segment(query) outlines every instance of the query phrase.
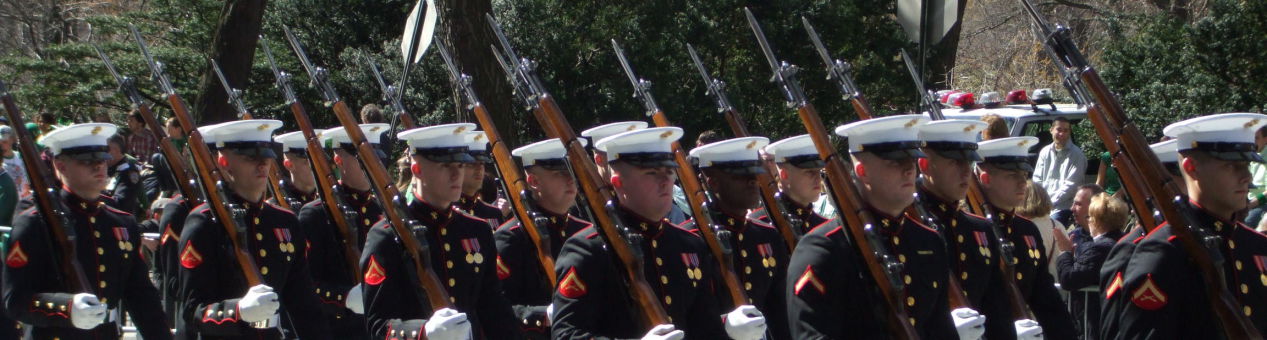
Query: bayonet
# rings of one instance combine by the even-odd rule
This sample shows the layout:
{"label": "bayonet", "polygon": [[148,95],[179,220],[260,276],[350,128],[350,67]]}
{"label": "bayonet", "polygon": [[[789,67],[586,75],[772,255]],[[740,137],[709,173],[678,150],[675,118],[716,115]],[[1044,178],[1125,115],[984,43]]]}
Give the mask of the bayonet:
{"label": "bayonet", "polygon": [[643,113],[649,117],[654,115],[661,110],[656,103],[653,96],[650,94],[651,82],[647,80],[637,77],[627,59],[622,48],[616,40],[612,39],[612,46],[625,74],[627,75],[633,86],[634,90],[633,97],[640,100],[647,111]]}
{"label": "bayonet", "polygon": [[726,83],[722,80],[711,77],[707,70],[703,64],[693,46],[688,43],[687,48],[690,56],[696,68],[699,72],[706,86],[706,94],[711,95],[715,101],[719,113],[734,111],[734,106],[730,103],[724,90]]}
{"label": "bayonet", "polygon": [[773,75],[770,81],[778,83],[782,91],[789,108],[796,108],[807,104],[807,100],[796,78],[800,68],[785,61],[778,60],[771,48],[759,24],[749,9],[744,8],[744,12],[750,27],[753,31],[758,41],[760,47],[773,72]]}
{"label": "bayonet", "polygon": [[117,70],[109,57],[100,47],[96,42],[92,42],[92,45],[105,66],[115,80],[118,85],[118,91],[124,94],[134,109],[142,105],[143,101],[135,85],[135,79],[127,76],[122,76]]}
{"label": "bayonet", "polygon": [[129,24],[129,28],[135,39],[150,71],[151,71],[152,79],[159,87],[165,97],[176,94],[175,90],[164,71],[164,64],[153,56],[148,49],[145,41],[137,29],[134,25]]}
{"label": "bayonet", "polygon": [[224,90],[226,94],[228,103],[234,106],[237,111],[239,120],[251,116],[248,109],[241,99],[242,91],[231,86],[215,59],[209,58],[213,70]]}
{"label": "bayonet", "polygon": [[826,67],[828,75],[826,79],[834,81],[841,92],[845,100],[850,100],[861,95],[859,90],[852,76],[852,66],[848,63],[842,60],[832,58],[820,38],[818,34],[807,18],[801,16],[802,22],[818,54]]}
{"label": "bayonet", "polygon": [[[434,43],[437,51],[440,55],[446,66],[451,81],[463,94],[467,102],[466,108],[469,110],[477,106],[483,105],[471,85],[472,81],[470,76],[461,72],[447,48],[443,39],[438,36]],[[502,62],[499,55],[498,63]]]}
{"label": "bayonet", "polygon": [[329,73],[325,68],[314,65],[309,58],[302,44],[287,26],[283,26],[284,32],[289,43],[304,67],[310,77],[310,86],[316,88],[322,96],[324,106],[330,107],[340,100],[339,96],[329,80]]}
{"label": "bayonet", "polygon": [[263,35],[259,35],[260,43],[265,53],[266,58],[275,77],[275,86],[282,94],[287,104],[297,103],[298,101],[290,82],[293,76],[289,73],[282,70],[277,64],[267,39]]}

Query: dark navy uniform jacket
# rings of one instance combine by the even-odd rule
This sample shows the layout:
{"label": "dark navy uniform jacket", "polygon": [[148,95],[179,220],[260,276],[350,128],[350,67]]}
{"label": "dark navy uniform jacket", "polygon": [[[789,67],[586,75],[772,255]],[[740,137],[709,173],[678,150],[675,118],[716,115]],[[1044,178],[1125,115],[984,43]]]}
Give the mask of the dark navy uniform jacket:
{"label": "dark navy uniform jacket", "polygon": [[[809,205],[799,205],[783,194],[779,192],[775,197],[783,204],[781,205],[790,222],[794,225],[796,234],[803,235],[807,233],[816,226],[820,225],[829,219],[820,215]],[[747,217],[769,224],[774,224],[768,215],[769,211],[765,207],[761,207],[752,211]]]}
{"label": "dark navy uniform jacket", "polygon": [[[365,318],[346,308],[345,301],[347,291],[360,282],[361,273],[352,272],[347,263],[344,247],[345,240],[331,218],[327,202],[320,200],[312,200],[299,209],[298,219],[300,224],[308,237],[308,259],[316,294],[321,303],[328,322],[337,337],[343,339],[367,337]],[[342,200],[353,213],[348,214],[343,208],[339,209],[349,224],[354,240],[350,240],[355,249],[360,249],[367,234],[375,222],[382,220],[382,211],[374,197],[367,192],[358,192],[345,186],[335,192],[344,196]],[[353,254],[359,263],[360,254]]]}
{"label": "dark navy uniform jacket", "polygon": [[[503,292],[514,308],[516,316],[521,320],[525,333],[535,338],[548,338],[550,332],[545,319],[545,309],[551,302],[553,295],[552,282],[547,282],[547,276],[543,274],[535,246],[517,218],[513,218],[495,230],[494,236],[498,254],[496,265]],[[565,240],[573,234],[591,226],[591,223],[569,215],[555,215],[538,208],[539,215],[536,226],[547,232],[551,255],[557,258]]]}
{"label": "dark navy uniform jacket", "polygon": [[[1209,339],[1225,337],[1211,307],[1203,279],[1172,232],[1173,226],[1167,223],[1156,228],[1144,237],[1129,240],[1134,246],[1131,252],[1114,252],[1110,260],[1126,258],[1125,265],[1117,268],[1115,272],[1102,271],[1102,280],[1108,278],[1102,292],[1106,300],[1102,306],[1104,318],[1100,336],[1105,339],[1153,338],[1158,339]],[[1228,289],[1239,304],[1239,312],[1248,317],[1259,331],[1267,330],[1267,237],[1238,222],[1224,221],[1207,213],[1191,203],[1198,234],[1219,236],[1215,251],[1224,257],[1223,270]]]}
{"label": "dark navy uniform jacket", "polygon": [[[448,204],[443,208],[435,208],[416,197],[406,206],[411,218],[417,219],[425,230],[414,230],[416,237],[427,242],[429,246],[430,267],[446,286],[454,309],[468,316],[475,339],[519,339],[523,336],[510,304],[502,293],[496,270],[497,251],[488,222],[460,211]],[[434,312],[417,282],[412,261],[389,221],[383,218],[370,230],[360,261],[363,273],[365,310],[371,338],[412,339],[424,332],[425,319]]]}
{"label": "dark navy uniform jacket", "polygon": [[1015,246],[1013,258],[1016,275],[1015,280],[1036,320],[1043,329],[1044,339],[1077,339],[1076,330],[1073,324],[1072,318],[1055,285],[1055,279],[1048,270],[1050,261],[1037,226],[1031,221],[1010,212],[997,212],[995,218],[995,222]]}
{"label": "dark navy uniform jacket", "polygon": [[26,339],[118,339],[122,333],[119,325],[109,320],[121,320],[121,305],[146,339],[172,339],[167,319],[163,313],[158,291],[149,279],[148,268],[140,254],[141,237],[134,217],[101,201],[86,201],[66,191],[60,191],[52,198],[62,200],[72,221],[65,226],[68,234],[74,234],[75,259],[82,268],[91,290],[85,293],[94,294],[116,315],[92,330],[80,330],[71,323],[72,298],[77,291],[62,274],[59,266],[61,254],[37,208],[28,209],[16,216],[5,259],[3,287],[4,306],[9,315],[24,325]]}
{"label": "dark navy uniform jacket", "polygon": [[[624,282],[626,275],[617,265],[615,254],[608,250],[604,239],[596,228],[589,228],[575,234],[566,241],[558,257],[555,269],[559,279],[553,301],[555,316],[552,332],[554,339],[601,339],[641,337],[651,328],[638,322],[641,317]],[[718,289],[715,285],[716,265],[702,239],[694,233],[665,219],[649,220],[621,209],[620,218],[626,226],[637,232],[644,239],[637,247],[642,255],[643,273],[673,325],[684,332],[687,339],[727,339],[717,301]]]}
{"label": "dark navy uniform jacket", "polygon": [[[237,304],[250,287],[243,278],[230,241],[225,230],[207,204],[202,204],[192,210],[187,218],[179,242],[181,315],[177,319],[177,333],[187,338],[218,339],[279,339],[282,335],[277,327],[259,329],[240,319]],[[253,259],[265,284],[273,288],[281,304],[278,314],[287,315],[299,337],[307,339],[331,339],[329,325],[324,322],[307,262],[307,239],[294,214],[280,207],[264,202],[252,203],[230,194],[229,200],[245,209],[245,232],[238,234],[239,241],[246,243],[246,250]]]}

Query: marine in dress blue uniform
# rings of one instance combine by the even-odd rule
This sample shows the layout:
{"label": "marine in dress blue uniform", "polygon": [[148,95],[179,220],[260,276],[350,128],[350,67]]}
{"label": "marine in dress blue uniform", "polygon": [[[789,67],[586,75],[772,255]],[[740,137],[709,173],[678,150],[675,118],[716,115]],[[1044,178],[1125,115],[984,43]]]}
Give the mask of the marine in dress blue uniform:
{"label": "marine in dress blue uniform", "polygon": [[[476,161],[465,166],[467,171],[464,175],[463,194],[455,204],[462,212],[487,220],[493,229],[507,220],[501,209],[485,201],[480,192],[483,186],[487,168],[493,161],[488,149],[487,135],[482,131],[473,131],[466,134],[465,138],[469,153]],[[497,196],[491,199],[496,200]]]}
{"label": "marine in dress blue uniform", "polygon": [[[591,223],[568,214],[574,205],[578,190],[573,176],[565,159],[566,151],[559,139],[548,139],[512,150],[512,156],[517,157],[523,165],[527,190],[523,201],[531,205],[528,210],[540,232],[546,233],[551,256],[556,258],[566,239],[577,232],[591,227]],[[496,229],[494,236],[498,254],[496,265],[503,292],[512,305],[526,335],[535,339],[547,339],[551,335],[546,310],[552,299],[554,282],[548,282],[542,270],[535,246],[517,218],[513,218]]]}
{"label": "marine in dress blue uniform", "polygon": [[[827,218],[817,213],[813,207],[814,202],[821,196],[822,190],[821,172],[825,165],[814,146],[810,135],[800,135],[772,143],[764,148],[765,153],[773,159],[777,173],[772,175],[778,179],[779,192],[775,196],[789,222],[794,225],[797,236],[806,234],[814,227],[826,222]],[[748,217],[767,223],[772,223],[765,208],[761,207],[750,213]]]}
{"label": "marine in dress blue uniform", "polygon": [[331,339],[329,328],[323,320],[308,265],[306,236],[292,212],[265,201],[268,167],[276,156],[272,148],[271,132],[282,125],[277,120],[242,120],[201,127],[199,133],[215,141],[217,161],[226,182],[225,203],[242,209],[238,239],[244,251],[253,259],[263,282],[254,286],[248,285],[235,258],[234,247],[220,221],[205,203],[193,208],[186,219],[179,241],[180,314],[177,320],[177,335],[186,338],[219,339],[257,338],[262,339],[280,339],[282,335],[279,325],[281,315],[287,315],[297,336],[307,339]]}
{"label": "marine in dress blue uniform", "polygon": [[1076,329],[1066,306],[1054,285],[1055,279],[1048,270],[1050,261],[1037,226],[1031,221],[1014,213],[1015,208],[1024,201],[1025,187],[1030,184],[1027,179],[1033,168],[1028,162],[1028,149],[1039,141],[1036,137],[1011,137],[980,142],[978,152],[984,160],[978,164],[979,178],[983,192],[990,204],[990,209],[995,212],[994,222],[1005,236],[1014,246],[1012,257],[1015,270],[1015,282],[1041,329],[1044,339],[1077,339]]}
{"label": "marine in dress blue uniform", "polygon": [[122,308],[126,310],[142,336],[148,339],[170,339],[172,335],[161,305],[158,291],[149,279],[147,267],[139,253],[141,238],[134,216],[109,206],[99,198],[106,183],[106,164],[110,157],[105,140],[117,131],[113,124],[91,123],[67,126],[50,132],[40,141],[51,151],[55,170],[65,187],[51,197],[69,216],[66,233],[71,237],[77,264],[83,268],[89,291],[80,293],[61,273],[59,264],[61,252],[47,230],[42,212],[35,208],[27,209],[16,217],[5,257],[3,288],[5,307],[10,316],[23,324],[26,339],[78,339],[119,338],[122,334]]}
{"label": "marine in dress blue uniform", "polygon": [[[1249,113],[1233,113],[1194,118],[1167,126],[1162,132],[1176,139],[1177,158],[1190,201],[1178,207],[1189,212],[1194,237],[1211,239],[1204,243],[1208,251],[1221,257],[1227,288],[1240,310],[1261,333],[1267,327],[1267,266],[1267,237],[1236,221],[1236,217],[1246,204],[1244,197],[1249,184],[1248,162],[1263,162],[1254,145],[1254,132],[1267,122],[1267,116]],[[1145,236],[1131,240],[1132,246],[1129,252],[1116,249],[1110,255],[1110,260],[1123,265],[1113,268],[1102,268],[1100,281],[1108,284],[1101,288],[1105,301],[1101,307],[1104,320],[1100,337],[1108,339],[1145,338],[1226,338],[1212,310],[1204,280],[1173,234],[1174,225],[1166,223],[1155,228]]]}
{"label": "marine in dress blue uniform", "polygon": [[[874,218],[875,232],[884,248],[903,265],[900,276],[905,285],[902,303],[910,323],[922,338],[957,338],[947,299],[946,281],[949,274],[945,248],[937,231],[923,224],[906,212],[912,203],[915,191],[915,160],[923,156],[917,130],[927,119],[917,115],[903,115],[866,120],[837,127],[835,133],[848,138],[849,150],[855,161],[863,209],[867,209]],[[788,271],[789,316],[794,338],[887,337],[884,318],[878,314],[880,303],[870,287],[874,286],[853,245],[839,223],[834,220],[818,227],[802,239],[793,253]]]}
{"label": "marine in dress blue uniform", "polygon": [[380,220],[369,233],[360,261],[363,272],[365,312],[372,338],[411,339],[425,333],[428,339],[448,339],[450,335],[427,332],[441,327],[428,327],[427,323],[444,322],[455,309],[476,339],[518,339],[524,337],[510,304],[502,293],[495,263],[497,253],[491,229],[486,221],[460,211],[451,205],[461,195],[462,165],[473,161],[463,140],[464,134],[474,129],[474,124],[458,123],[412,129],[398,134],[399,139],[408,142],[413,162],[414,187],[412,191],[415,198],[405,208],[410,218],[415,219],[422,228],[414,228],[416,238],[429,244],[429,265],[447,288],[453,308],[434,311],[418,285],[405,246],[387,220]]}

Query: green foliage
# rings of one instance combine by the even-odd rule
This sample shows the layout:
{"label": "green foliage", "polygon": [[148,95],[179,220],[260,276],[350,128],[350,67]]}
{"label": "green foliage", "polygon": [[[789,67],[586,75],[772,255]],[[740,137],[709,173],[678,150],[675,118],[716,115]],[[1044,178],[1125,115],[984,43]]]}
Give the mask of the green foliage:
{"label": "green foliage", "polygon": [[1257,1],[1211,0],[1210,16],[1189,24],[1161,15],[1129,17],[1115,24],[1136,27],[1129,35],[1119,33],[1119,43],[1109,45],[1104,54],[1103,75],[1110,88],[1114,89],[1133,120],[1150,140],[1158,140],[1165,125],[1184,119],[1212,113],[1262,111],[1267,98],[1267,84],[1262,81],[1267,72],[1267,51],[1263,47],[1263,37],[1267,36],[1267,2]]}
{"label": "green foliage", "polygon": [[915,106],[915,93],[897,52],[906,45],[899,26],[892,20],[893,2],[874,0],[840,1],[786,1],[754,3],[730,0],[699,2],[649,1],[590,2],[554,0],[496,2],[499,17],[520,53],[539,62],[539,73],[576,129],[619,120],[646,120],[642,104],[632,98],[633,88],[621,69],[609,41],[616,38],[624,48],[637,75],[655,83],[652,92],[671,122],[686,128],[688,148],[695,135],[710,128],[729,133],[688,56],[685,43],[694,45],[712,75],[726,81],[731,101],[744,116],[751,132],[776,138],[806,133],[794,110],[786,107],[780,91],[769,79],[772,73],[743,15],[742,8],[749,5],[760,22],[777,56],[802,67],[801,81],[829,128],[857,119],[851,107],[825,77],[824,65],[815,53],[798,17],[806,16],[816,27],[833,56],[854,64],[856,80],[879,114],[884,115]]}

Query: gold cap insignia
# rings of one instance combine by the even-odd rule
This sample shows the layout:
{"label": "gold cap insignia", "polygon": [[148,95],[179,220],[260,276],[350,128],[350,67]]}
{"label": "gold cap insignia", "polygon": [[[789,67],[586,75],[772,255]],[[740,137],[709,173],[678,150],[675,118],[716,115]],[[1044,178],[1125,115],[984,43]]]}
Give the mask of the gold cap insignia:
{"label": "gold cap insignia", "polygon": [[963,130],[965,133],[968,132],[975,130],[976,126],[977,125],[967,125]]}
{"label": "gold cap insignia", "polygon": [[915,125],[919,122],[919,119],[912,119],[906,123],[905,126],[906,128],[910,128]]}
{"label": "gold cap insignia", "polygon": [[669,131],[666,131],[661,134],[660,133],[660,138],[663,139],[670,137],[673,133],[673,131],[671,130],[667,130]]}
{"label": "gold cap insignia", "polygon": [[1256,118],[1249,121],[1244,124],[1244,128],[1248,129],[1258,124],[1260,120],[1261,119]]}
{"label": "gold cap insignia", "polygon": [[753,149],[757,143],[757,141],[756,140],[752,140],[754,141],[750,141],[746,146],[746,149]]}
{"label": "gold cap insignia", "polygon": [[370,129],[370,132],[376,132],[381,129],[381,127],[375,126]]}
{"label": "gold cap insignia", "polygon": [[459,126],[452,132],[455,134],[461,133],[462,132],[466,130],[466,126]]}
{"label": "gold cap insignia", "polygon": [[96,126],[91,130],[91,134],[93,135],[97,135],[103,128],[100,126]]}
{"label": "gold cap insignia", "polygon": [[257,127],[257,130],[263,131],[264,130],[270,127],[269,126],[268,124],[261,124],[261,125]]}
{"label": "gold cap insignia", "polygon": [[1022,140],[1018,142],[1017,145],[1019,147],[1026,146],[1024,145],[1028,144],[1029,140]]}
{"label": "gold cap insignia", "polygon": [[630,124],[626,129],[626,131],[632,131],[636,129],[637,127],[636,125],[632,124]]}

